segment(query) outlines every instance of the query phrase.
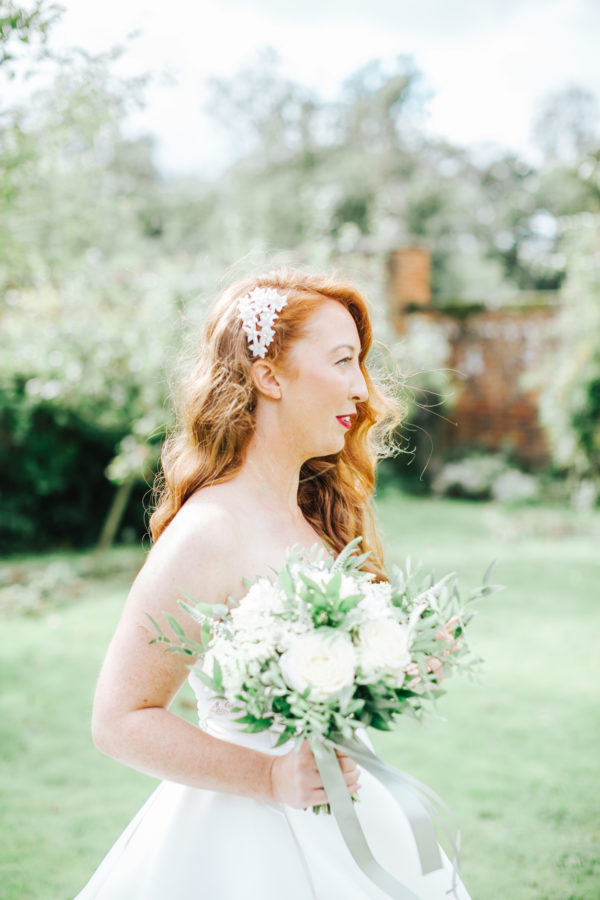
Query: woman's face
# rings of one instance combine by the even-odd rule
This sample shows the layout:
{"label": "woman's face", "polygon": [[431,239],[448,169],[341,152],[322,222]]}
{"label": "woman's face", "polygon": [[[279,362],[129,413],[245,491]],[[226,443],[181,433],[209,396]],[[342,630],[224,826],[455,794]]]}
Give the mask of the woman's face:
{"label": "woman's face", "polygon": [[346,436],[352,426],[357,410],[357,403],[366,401],[368,397],[367,386],[359,365],[360,339],[354,320],[348,311],[337,301],[326,301],[311,315],[306,324],[304,336],[292,345],[285,361],[285,370],[277,375],[281,391],[279,410],[285,432],[293,441],[303,460],[337,453],[343,449]]}

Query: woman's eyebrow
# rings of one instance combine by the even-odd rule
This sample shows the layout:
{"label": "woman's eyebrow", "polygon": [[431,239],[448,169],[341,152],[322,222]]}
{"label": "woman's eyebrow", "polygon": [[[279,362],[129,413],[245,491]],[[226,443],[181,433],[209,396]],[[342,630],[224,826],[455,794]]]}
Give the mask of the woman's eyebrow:
{"label": "woman's eyebrow", "polygon": [[352,352],[356,352],[356,348],[354,345],[350,344],[344,344],[334,347],[331,352],[334,353],[342,349],[347,349],[351,351]]}

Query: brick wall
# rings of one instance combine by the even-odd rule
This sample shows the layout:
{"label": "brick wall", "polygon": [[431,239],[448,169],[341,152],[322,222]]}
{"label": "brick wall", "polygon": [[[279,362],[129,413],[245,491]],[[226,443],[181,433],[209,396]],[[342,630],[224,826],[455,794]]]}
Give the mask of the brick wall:
{"label": "brick wall", "polygon": [[[523,387],[522,377],[525,372],[536,368],[541,360],[554,351],[550,329],[558,308],[556,295],[550,292],[518,295],[500,308],[490,309],[481,304],[434,305],[423,285],[423,272],[427,270],[426,251],[418,247],[394,252],[390,257],[388,286],[391,320],[398,334],[402,335],[410,316],[424,316],[440,325],[452,347],[448,365],[457,401],[450,415],[455,425],[439,422],[435,430],[442,454],[473,449],[510,452],[515,458],[535,467],[545,464],[550,459],[545,436],[537,421],[537,392]],[[411,284],[411,272],[416,272],[416,282]]]}

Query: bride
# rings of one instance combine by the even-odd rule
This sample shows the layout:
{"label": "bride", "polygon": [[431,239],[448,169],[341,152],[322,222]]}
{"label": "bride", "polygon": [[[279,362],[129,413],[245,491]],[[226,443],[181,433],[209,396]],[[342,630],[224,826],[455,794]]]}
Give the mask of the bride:
{"label": "bride", "polygon": [[[328,802],[308,741],[298,751],[275,747],[270,732],[247,735],[194,675],[189,678],[198,698],[200,728],[178,717],[168,709],[189,672],[184,658],[150,642],[147,612],[162,622],[167,612],[182,620],[178,600],[184,592],[209,605],[242,598],[247,589],[244,580],[281,569],[290,544],[310,549],[316,543],[335,553],[359,534],[371,556],[366,568],[386,578],[370,505],[376,456],[400,418],[396,403],[377,387],[364,364],[373,338],[365,299],[354,287],[334,279],[281,269],[237,283],[224,292],[208,315],[196,365],[182,393],[178,429],[163,450],[163,478],[151,524],[153,546],[132,587],[102,668],[94,700],[93,737],[98,750],[162,781],[110,851],[76,900],[167,900],[179,896],[224,900],[310,900],[361,900],[386,897],[354,862],[331,815],[314,815],[309,807]],[[443,855],[444,868],[422,876],[413,835],[400,808],[375,778],[340,753],[339,760],[349,792],[360,794],[356,809],[368,843],[378,861],[408,887],[399,897],[443,900],[452,882],[451,865]],[[199,626],[185,622],[189,636],[198,640]],[[467,892],[459,881],[456,896],[468,900]]]}

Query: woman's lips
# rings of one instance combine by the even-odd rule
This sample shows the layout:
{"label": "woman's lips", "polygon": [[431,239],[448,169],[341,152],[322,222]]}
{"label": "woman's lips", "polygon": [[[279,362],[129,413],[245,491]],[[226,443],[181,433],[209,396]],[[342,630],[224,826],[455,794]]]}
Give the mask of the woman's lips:
{"label": "woman's lips", "polygon": [[337,420],[346,428],[348,429],[351,427],[355,414],[351,414],[344,416],[336,416]]}

